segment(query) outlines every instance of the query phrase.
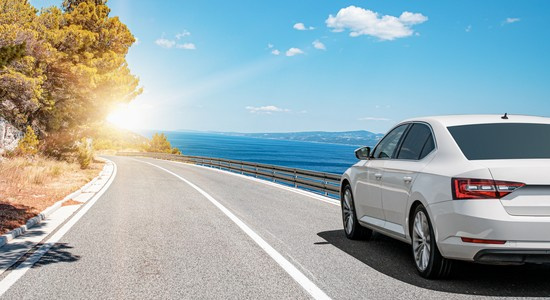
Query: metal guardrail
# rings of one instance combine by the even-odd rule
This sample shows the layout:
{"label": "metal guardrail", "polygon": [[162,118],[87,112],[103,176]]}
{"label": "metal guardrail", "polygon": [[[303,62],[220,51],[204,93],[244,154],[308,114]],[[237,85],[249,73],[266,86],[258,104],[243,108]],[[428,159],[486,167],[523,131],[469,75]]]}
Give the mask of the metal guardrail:
{"label": "metal guardrail", "polygon": [[321,172],[264,164],[243,161],[206,157],[144,152],[118,152],[117,155],[124,156],[138,156],[177,161],[210,167],[233,172],[287,185],[324,195],[333,198],[339,199],[341,176],[337,174]]}

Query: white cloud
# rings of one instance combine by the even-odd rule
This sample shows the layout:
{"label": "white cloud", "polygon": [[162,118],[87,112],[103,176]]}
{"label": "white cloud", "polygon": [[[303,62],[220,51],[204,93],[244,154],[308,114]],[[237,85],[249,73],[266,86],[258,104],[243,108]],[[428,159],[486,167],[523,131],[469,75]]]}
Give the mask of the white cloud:
{"label": "white cloud", "polygon": [[268,106],[263,106],[259,107],[249,106],[245,107],[245,109],[252,113],[269,114],[281,112],[290,112],[290,110],[277,107],[277,106],[270,105]]}
{"label": "white cloud", "polygon": [[364,121],[389,121],[391,120],[387,118],[373,117],[362,117],[364,118],[360,118],[357,120]]}
{"label": "white cloud", "polygon": [[[409,25],[413,25],[420,24],[428,20],[429,19],[425,16],[419,13],[413,13],[405,11],[400,15],[399,20],[400,20],[402,24]],[[386,15],[382,18],[387,17]]]}
{"label": "white cloud", "polygon": [[180,49],[191,50],[195,50],[196,48],[195,44],[193,43],[187,43],[179,44],[174,40],[167,39],[163,37],[161,37],[155,41],[155,45],[156,44],[161,47],[168,49],[174,48]]}
{"label": "white cloud", "polygon": [[185,44],[180,44],[176,45],[176,48],[180,49],[189,50],[196,50],[196,47],[194,43],[183,43]]}
{"label": "white cloud", "polygon": [[184,31],[175,35],[176,39],[180,40],[181,38],[186,37],[191,35],[191,33],[189,31],[185,30]]}
{"label": "white cloud", "polygon": [[520,18],[512,18],[508,17],[503,23],[505,24],[509,24],[519,22],[520,20]]}
{"label": "white cloud", "polygon": [[315,40],[312,44],[313,44],[314,48],[321,50],[326,50],[326,46],[321,42],[319,40]]}
{"label": "white cloud", "polygon": [[274,47],[274,45],[270,43],[269,42],[267,46],[268,48],[269,49],[270,49]]}
{"label": "white cloud", "polygon": [[173,39],[169,39],[165,38],[165,34],[163,33],[162,37],[156,40],[155,43],[156,44],[161,47],[168,49],[174,48],[181,49],[189,50],[193,50],[197,49],[195,44],[190,42],[180,44],[176,41],[191,35],[190,31],[184,30],[184,31],[179,33],[175,35],[175,40]]}
{"label": "white cloud", "polygon": [[280,51],[277,49],[275,49],[271,51],[271,55],[272,54],[277,56],[280,55]]}
{"label": "white cloud", "polygon": [[362,35],[374,36],[382,40],[393,40],[397,38],[401,38],[410,36],[414,34],[412,26],[426,22],[429,18],[419,13],[413,13],[405,11],[398,17],[387,15],[380,16],[378,13],[369,10],[354,6],[350,6],[341,10],[334,16],[330,14],[326,21],[327,27],[332,28],[334,32],[341,32],[348,29],[351,37],[356,37]]}
{"label": "white cloud", "polygon": [[166,48],[171,48],[175,46],[176,44],[176,42],[172,40],[169,40],[164,38],[160,38],[156,40],[155,43],[156,44],[161,47]]}
{"label": "white cloud", "polygon": [[294,24],[293,28],[297,30],[303,31],[308,30],[314,30],[315,28],[311,26],[308,27],[303,24],[305,23],[298,23]]}
{"label": "white cloud", "polygon": [[472,25],[468,25],[465,30],[466,32],[470,32],[472,28]]}
{"label": "white cloud", "polygon": [[286,56],[290,56],[289,57],[301,54],[305,54],[304,53],[301,49],[297,48],[290,48],[290,49],[286,51]]}

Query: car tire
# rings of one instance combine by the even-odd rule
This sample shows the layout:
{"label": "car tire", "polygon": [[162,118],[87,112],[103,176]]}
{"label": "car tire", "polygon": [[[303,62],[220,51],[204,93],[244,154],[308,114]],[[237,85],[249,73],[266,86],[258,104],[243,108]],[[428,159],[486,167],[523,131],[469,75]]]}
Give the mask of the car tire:
{"label": "car tire", "polygon": [[343,189],[342,188],[341,198],[342,218],[343,222],[345,235],[349,239],[356,240],[369,239],[372,235],[373,231],[360,225],[358,221],[355,208],[353,194],[350,185],[345,185]]}
{"label": "car tire", "polygon": [[415,208],[411,222],[410,231],[412,243],[411,244],[412,253],[416,268],[422,277],[430,279],[439,279],[448,277],[450,274],[452,266],[452,260],[447,259],[442,256],[437,246],[436,240],[433,228],[427,211],[423,205],[419,205]]}

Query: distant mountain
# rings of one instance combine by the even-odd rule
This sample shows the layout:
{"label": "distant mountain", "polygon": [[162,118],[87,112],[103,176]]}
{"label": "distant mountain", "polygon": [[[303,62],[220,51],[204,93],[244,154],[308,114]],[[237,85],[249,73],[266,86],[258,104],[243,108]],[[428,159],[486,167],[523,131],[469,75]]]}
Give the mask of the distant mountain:
{"label": "distant mountain", "polygon": [[332,132],[315,131],[311,132],[270,133],[243,133],[221,132],[216,132],[220,134],[232,136],[240,136],[279,140],[286,140],[310,142],[341,144],[359,146],[373,146],[385,135],[381,134],[378,134],[362,130],[360,131]]}

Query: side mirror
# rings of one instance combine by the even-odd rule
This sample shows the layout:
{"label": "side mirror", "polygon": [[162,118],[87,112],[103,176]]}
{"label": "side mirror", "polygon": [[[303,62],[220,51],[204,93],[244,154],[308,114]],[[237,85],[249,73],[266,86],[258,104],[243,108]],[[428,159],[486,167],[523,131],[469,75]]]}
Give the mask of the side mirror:
{"label": "side mirror", "polygon": [[371,147],[362,147],[360,148],[355,150],[355,156],[360,160],[366,160],[370,158]]}

